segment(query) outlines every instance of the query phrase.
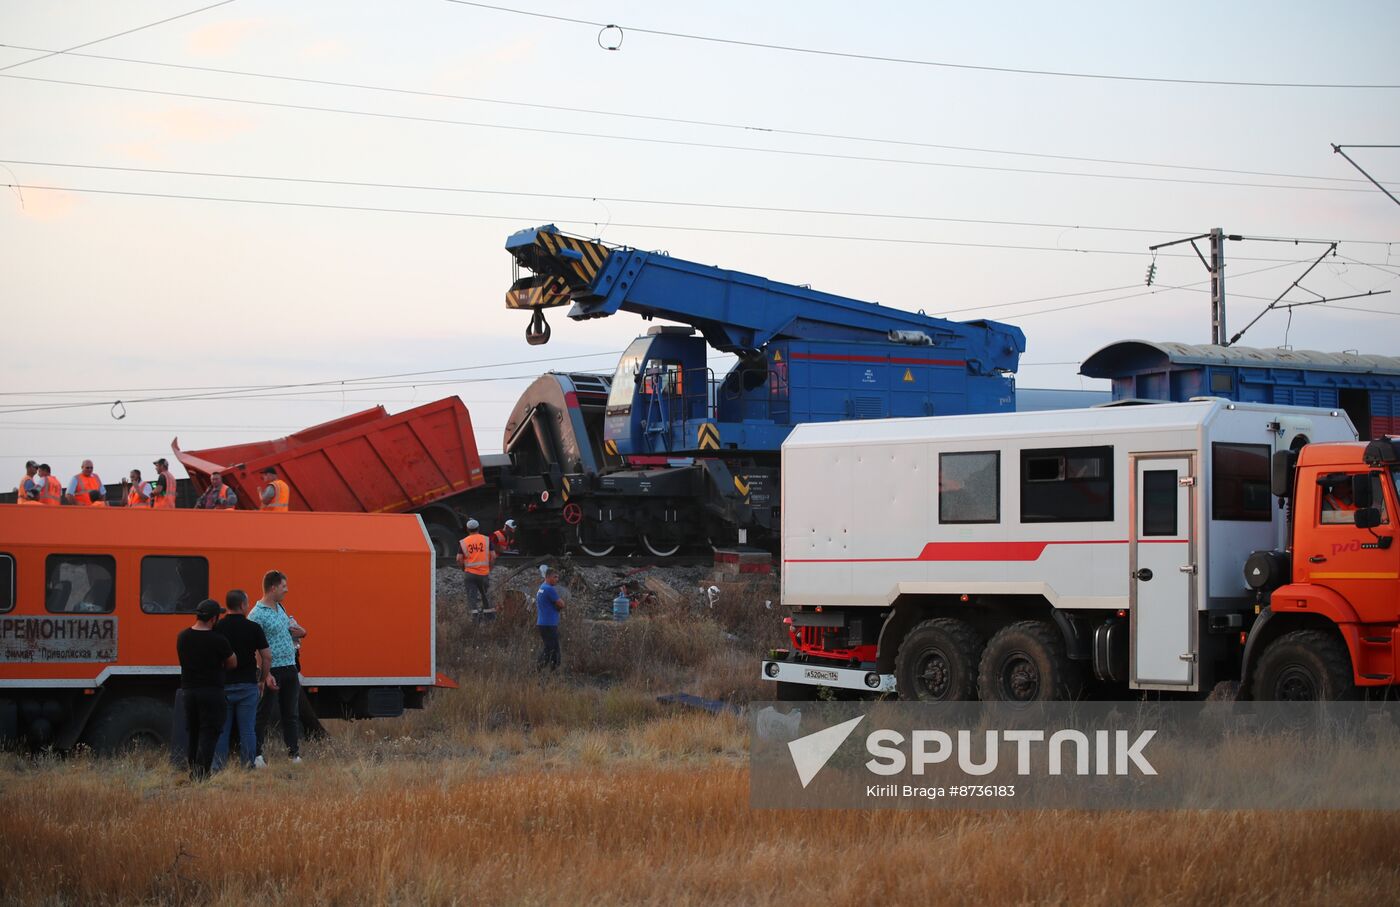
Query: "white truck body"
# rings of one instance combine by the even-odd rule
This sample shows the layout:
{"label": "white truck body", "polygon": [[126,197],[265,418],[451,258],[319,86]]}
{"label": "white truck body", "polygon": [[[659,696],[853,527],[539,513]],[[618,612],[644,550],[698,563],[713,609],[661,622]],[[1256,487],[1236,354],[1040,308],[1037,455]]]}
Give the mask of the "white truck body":
{"label": "white truck body", "polygon": [[1241,569],[1251,551],[1282,546],[1286,526],[1269,489],[1269,457],[1300,442],[1355,441],[1357,432],[1344,412],[1202,398],[1188,402],[1054,411],[802,424],[793,431],[782,447],[782,602],[793,609],[889,608],[904,596],[1040,596],[1055,609],[1123,611],[1129,620],[1132,688],[1195,690],[1200,612],[1240,607],[1252,598]]}

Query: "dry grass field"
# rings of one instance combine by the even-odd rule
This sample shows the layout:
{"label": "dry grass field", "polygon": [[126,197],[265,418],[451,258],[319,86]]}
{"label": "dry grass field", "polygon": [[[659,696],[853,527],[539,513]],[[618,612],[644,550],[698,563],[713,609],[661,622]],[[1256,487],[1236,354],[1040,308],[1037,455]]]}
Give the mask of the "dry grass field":
{"label": "dry grass field", "polygon": [[656,704],[655,694],[683,689],[738,701],[764,692],[750,676],[754,657],[776,622],[742,607],[699,615],[673,608],[616,627],[570,618],[564,629],[566,672],[541,682],[527,670],[534,643],[524,614],[508,614],[484,629],[463,625],[450,597],[443,596],[442,654],[462,688],[438,695],[427,710],[391,720],[328,723],[330,737],[309,743],[300,767],[276,758],[266,771],[229,770],[205,784],[191,784],[155,753],[107,759],[4,754],[0,765],[0,903],[65,905],[108,904],[292,905],[347,904],[785,904],[1028,903],[1305,904],[1394,903],[1400,886],[1400,816],[1383,813],[774,812],[749,810],[745,724],[733,715],[673,710]]}

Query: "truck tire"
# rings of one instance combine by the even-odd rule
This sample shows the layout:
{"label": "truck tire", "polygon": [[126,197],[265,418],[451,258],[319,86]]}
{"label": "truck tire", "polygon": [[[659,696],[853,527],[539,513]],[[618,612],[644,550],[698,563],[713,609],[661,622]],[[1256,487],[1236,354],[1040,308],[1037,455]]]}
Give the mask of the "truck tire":
{"label": "truck tire", "polygon": [[145,696],[131,696],[114,700],[103,705],[86,730],[83,739],[96,752],[103,755],[115,755],[139,748],[168,748],[171,740],[173,711],[170,703]]}
{"label": "truck tire", "polygon": [[1253,698],[1262,701],[1330,701],[1351,700],[1359,697],[1354,681],[1351,659],[1345,643],[1334,635],[1319,630],[1301,630],[1284,634],[1268,645],[1257,664],[1253,686]]}
{"label": "truck tire", "polygon": [[949,618],[937,618],[922,622],[909,631],[901,642],[896,657],[895,669],[897,690],[901,699],[920,701],[968,701],[977,699],[977,669],[983,642],[978,633],[965,621]]}
{"label": "truck tire", "polygon": [[439,562],[446,561],[450,563],[455,563],[455,557],[460,551],[460,540],[455,530],[445,524],[433,522],[427,525],[428,536],[434,548],[435,555]]}
{"label": "truck tire", "polygon": [[1071,700],[1078,696],[1081,684],[1080,672],[1068,656],[1063,637],[1053,624],[1043,621],[1022,621],[1002,628],[988,641],[981,659],[978,680],[978,692],[982,700],[1015,703]]}

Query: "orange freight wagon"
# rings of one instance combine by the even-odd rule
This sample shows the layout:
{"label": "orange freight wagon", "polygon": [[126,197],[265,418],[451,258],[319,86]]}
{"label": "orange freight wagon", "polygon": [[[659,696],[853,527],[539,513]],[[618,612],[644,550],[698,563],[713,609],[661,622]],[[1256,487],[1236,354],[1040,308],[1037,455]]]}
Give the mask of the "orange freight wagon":
{"label": "orange freight wagon", "polygon": [[308,630],[301,657],[302,681],[319,718],[388,717],[422,705],[428,688],[448,682],[436,673],[434,558],[422,521],[415,515],[293,513],[279,516],[250,512],[52,508],[0,505],[0,736],[65,749],[82,740],[100,750],[114,750],[140,739],[168,741],[179,671],[175,650],[176,634],[193,623],[192,609],[205,597],[222,601],[228,589],[242,588],[256,601],[264,572],[275,568],[289,575],[288,611]]}

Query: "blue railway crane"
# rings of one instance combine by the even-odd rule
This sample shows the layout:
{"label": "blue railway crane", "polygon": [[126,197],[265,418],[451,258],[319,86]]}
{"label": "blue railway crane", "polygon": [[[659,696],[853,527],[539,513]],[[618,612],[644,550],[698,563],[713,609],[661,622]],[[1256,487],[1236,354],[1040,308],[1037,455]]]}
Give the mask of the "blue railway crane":
{"label": "blue railway crane", "polygon": [[[601,424],[602,461],[596,470],[561,477],[575,507],[564,514],[575,542],[593,552],[637,541],[658,555],[691,543],[733,538],[736,530],[770,532],[777,529],[777,463],[781,444],[793,427],[802,422],[1010,411],[1015,409],[1014,373],[1026,341],[1019,328],[990,320],[957,322],[650,252],[567,235],[551,225],[519,231],[505,245],[524,275],[518,276],[506,297],[507,307],[533,312],[526,339],[533,344],[548,342],[551,331],[543,310],[568,305],[570,319],[585,320],[624,312],[676,324],[653,327],[625,350],[612,379]],[[717,377],[706,362],[709,348],[737,357],[728,372]]]}

